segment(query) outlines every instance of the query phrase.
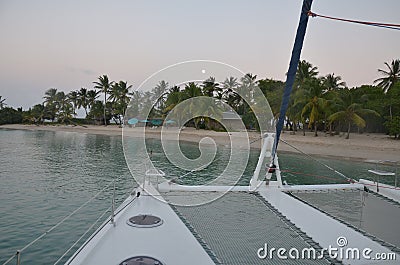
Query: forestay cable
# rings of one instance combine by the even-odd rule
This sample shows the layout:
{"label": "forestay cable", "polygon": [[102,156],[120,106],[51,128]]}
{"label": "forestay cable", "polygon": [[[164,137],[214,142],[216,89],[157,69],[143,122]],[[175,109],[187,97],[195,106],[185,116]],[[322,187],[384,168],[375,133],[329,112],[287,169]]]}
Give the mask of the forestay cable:
{"label": "forestay cable", "polygon": [[345,179],[346,179],[347,182],[354,183],[357,182],[353,179],[346,176],[342,173],[334,169],[328,165],[322,162],[317,159],[316,159],[310,155],[302,151],[298,148],[284,140],[281,139],[280,141],[281,141],[294,149],[299,152],[305,155],[311,159],[315,161],[325,167],[334,172]]}
{"label": "forestay cable", "polygon": [[322,15],[317,14],[311,11],[309,11],[308,14],[309,16],[314,17],[318,17],[327,19],[340,21],[345,22],[360,24],[370,26],[380,27],[385,28],[397,30],[400,30],[400,24],[392,24],[376,22],[372,22],[356,20],[353,20],[341,18],[328,16]]}

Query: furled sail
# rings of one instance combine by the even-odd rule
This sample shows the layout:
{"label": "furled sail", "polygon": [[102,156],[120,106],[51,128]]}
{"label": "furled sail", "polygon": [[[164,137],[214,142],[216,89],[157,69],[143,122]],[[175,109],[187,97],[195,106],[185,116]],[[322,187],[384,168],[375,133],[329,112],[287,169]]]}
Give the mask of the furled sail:
{"label": "furled sail", "polygon": [[273,162],[275,157],[280,137],[283,127],[289,102],[290,96],[295,79],[296,74],[299,61],[302,49],[307,26],[308,25],[309,15],[311,8],[313,0],[304,0],[303,2],[299,25],[297,31],[294,46],[293,48],[286,81],[285,83],[284,94],[282,100],[280,111],[279,119],[276,126],[276,134],[271,157],[271,163],[270,168],[274,166]]}

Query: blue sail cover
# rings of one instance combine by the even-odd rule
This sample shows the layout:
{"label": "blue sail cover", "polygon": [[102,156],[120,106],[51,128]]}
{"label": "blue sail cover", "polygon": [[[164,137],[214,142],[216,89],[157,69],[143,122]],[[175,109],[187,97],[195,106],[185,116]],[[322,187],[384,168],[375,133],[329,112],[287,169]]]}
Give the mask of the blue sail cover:
{"label": "blue sail cover", "polygon": [[280,137],[282,131],[291,93],[295,78],[303,44],[309,17],[308,13],[311,9],[312,4],[313,0],[304,0],[303,2],[300,20],[297,31],[294,45],[287,75],[280,111],[279,119],[276,126],[276,134],[273,148],[272,152],[272,156],[271,164],[273,164]]}

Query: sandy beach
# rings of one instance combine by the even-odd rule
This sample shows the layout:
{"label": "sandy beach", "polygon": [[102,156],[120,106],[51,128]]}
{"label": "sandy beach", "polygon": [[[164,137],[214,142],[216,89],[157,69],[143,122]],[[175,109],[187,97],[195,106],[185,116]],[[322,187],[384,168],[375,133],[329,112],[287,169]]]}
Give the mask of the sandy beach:
{"label": "sandy beach", "polygon": [[[314,137],[312,132],[308,132],[304,137],[300,131],[295,136],[285,131],[280,138],[285,141],[308,154],[318,156],[333,157],[341,159],[366,161],[371,160],[381,160],[400,161],[400,141],[390,138],[384,134],[358,134],[354,133],[350,135],[350,139],[346,140],[343,136],[329,136],[321,132],[318,137]],[[79,126],[49,125],[42,126],[17,124],[15,125],[1,125],[0,129],[11,129],[61,131],[107,135],[118,136],[122,135],[122,128],[113,125],[107,126]],[[221,145],[225,145],[229,144],[229,136],[227,133],[202,130],[196,130],[192,128],[185,128],[179,136],[182,141],[198,142],[203,138],[207,136],[213,138],[216,143]],[[255,141],[251,146],[253,148],[260,148],[260,141],[256,140],[260,138],[260,134],[256,132],[248,132],[250,141]],[[159,138],[161,130],[160,128],[154,129],[146,128],[146,137]],[[279,145],[278,151],[299,153],[283,142]],[[129,135],[135,137],[143,133],[143,128],[134,128],[129,130]],[[172,138],[176,135],[170,135],[166,129],[166,138]],[[243,141],[247,140],[243,137]]]}

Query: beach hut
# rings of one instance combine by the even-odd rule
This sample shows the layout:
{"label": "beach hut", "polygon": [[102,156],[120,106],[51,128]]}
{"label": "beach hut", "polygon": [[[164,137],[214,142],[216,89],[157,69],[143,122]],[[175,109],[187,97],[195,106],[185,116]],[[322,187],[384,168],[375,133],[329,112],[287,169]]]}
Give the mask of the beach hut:
{"label": "beach hut", "polygon": [[222,113],[222,123],[225,127],[227,131],[238,131],[242,129],[242,120],[240,116],[236,112],[232,111],[227,111]]}

